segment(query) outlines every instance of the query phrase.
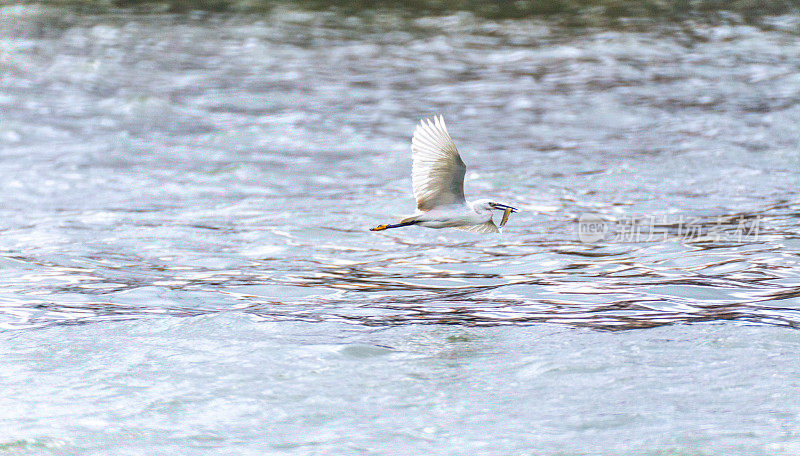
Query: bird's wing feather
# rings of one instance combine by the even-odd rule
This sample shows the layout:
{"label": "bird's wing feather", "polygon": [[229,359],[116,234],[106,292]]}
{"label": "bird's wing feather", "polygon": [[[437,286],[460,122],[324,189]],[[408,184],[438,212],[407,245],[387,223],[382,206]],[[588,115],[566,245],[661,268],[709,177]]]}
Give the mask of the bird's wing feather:
{"label": "bird's wing feather", "polygon": [[460,230],[467,231],[475,233],[497,233],[500,231],[495,224],[491,220],[481,224],[472,225],[460,226],[453,227]]}
{"label": "bird's wing feather", "polygon": [[418,210],[427,211],[435,207],[450,204],[465,203],[463,184],[466,167],[460,156],[458,151],[446,128],[443,117],[435,116],[432,121],[424,118],[417,127],[414,133],[411,146],[413,163],[412,172],[412,182]]}

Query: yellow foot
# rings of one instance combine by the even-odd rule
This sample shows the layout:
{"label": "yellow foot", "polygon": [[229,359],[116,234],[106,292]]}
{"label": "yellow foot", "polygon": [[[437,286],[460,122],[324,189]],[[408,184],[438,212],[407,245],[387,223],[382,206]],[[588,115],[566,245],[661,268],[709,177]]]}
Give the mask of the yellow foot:
{"label": "yellow foot", "polygon": [[389,227],[387,226],[389,225],[383,224],[370,229],[370,231],[380,231],[385,230]]}

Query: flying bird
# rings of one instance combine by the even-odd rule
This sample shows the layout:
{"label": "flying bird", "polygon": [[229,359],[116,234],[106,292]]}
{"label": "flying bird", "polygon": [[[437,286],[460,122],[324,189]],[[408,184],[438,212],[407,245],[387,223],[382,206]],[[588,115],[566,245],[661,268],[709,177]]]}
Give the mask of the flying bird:
{"label": "flying bird", "polygon": [[412,178],[413,190],[417,205],[417,213],[400,221],[396,224],[384,224],[371,228],[371,232],[414,225],[430,228],[454,228],[477,233],[495,233],[500,231],[491,218],[495,209],[505,211],[499,228],[504,226],[510,214],[518,211],[513,207],[495,202],[489,199],[481,199],[471,202],[465,200],[463,186],[466,167],[460,156],[455,144],[449,134],[442,116],[436,116],[432,119],[423,119],[415,130],[411,146],[413,163],[412,170]]}

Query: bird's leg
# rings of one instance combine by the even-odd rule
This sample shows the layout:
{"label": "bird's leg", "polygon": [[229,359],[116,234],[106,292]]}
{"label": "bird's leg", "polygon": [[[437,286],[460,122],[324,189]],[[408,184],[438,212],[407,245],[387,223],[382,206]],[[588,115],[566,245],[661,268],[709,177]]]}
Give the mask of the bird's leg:
{"label": "bird's leg", "polygon": [[419,222],[415,220],[413,221],[403,222],[396,224],[383,224],[370,229],[370,231],[382,231],[387,229],[396,228],[413,225],[419,223]]}

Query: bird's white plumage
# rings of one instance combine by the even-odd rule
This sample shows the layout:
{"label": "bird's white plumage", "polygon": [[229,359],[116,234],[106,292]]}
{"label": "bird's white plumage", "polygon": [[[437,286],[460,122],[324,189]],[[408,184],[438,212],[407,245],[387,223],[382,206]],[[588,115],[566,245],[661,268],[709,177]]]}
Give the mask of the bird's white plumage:
{"label": "bird's white plumage", "polygon": [[455,144],[448,133],[443,117],[435,116],[432,121],[428,119],[422,120],[415,130],[412,141],[412,181],[414,194],[417,204],[417,208],[422,211],[427,211],[440,206],[465,203],[463,184],[466,167],[460,156]]}
{"label": "bird's white plumage", "polygon": [[458,226],[454,227],[454,228],[475,233],[498,233],[499,230],[492,220],[488,220],[490,221],[484,223],[472,225]]}
{"label": "bird's white plumage", "polygon": [[[448,132],[442,116],[435,116],[432,120],[424,118],[416,128],[412,140],[412,181],[418,212],[412,216],[405,218],[398,224],[385,224],[374,227],[370,231],[379,231],[413,225],[436,229],[443,228],[455,228],[476,233],[496,233],[500,231],[492,219],[493,210],[503,210],[515,212],[514,208],[485,199],[469,202],[465,200],[463,187],[466,168],[453,141]],[[507,220],[505,216],[501,225]]]}

